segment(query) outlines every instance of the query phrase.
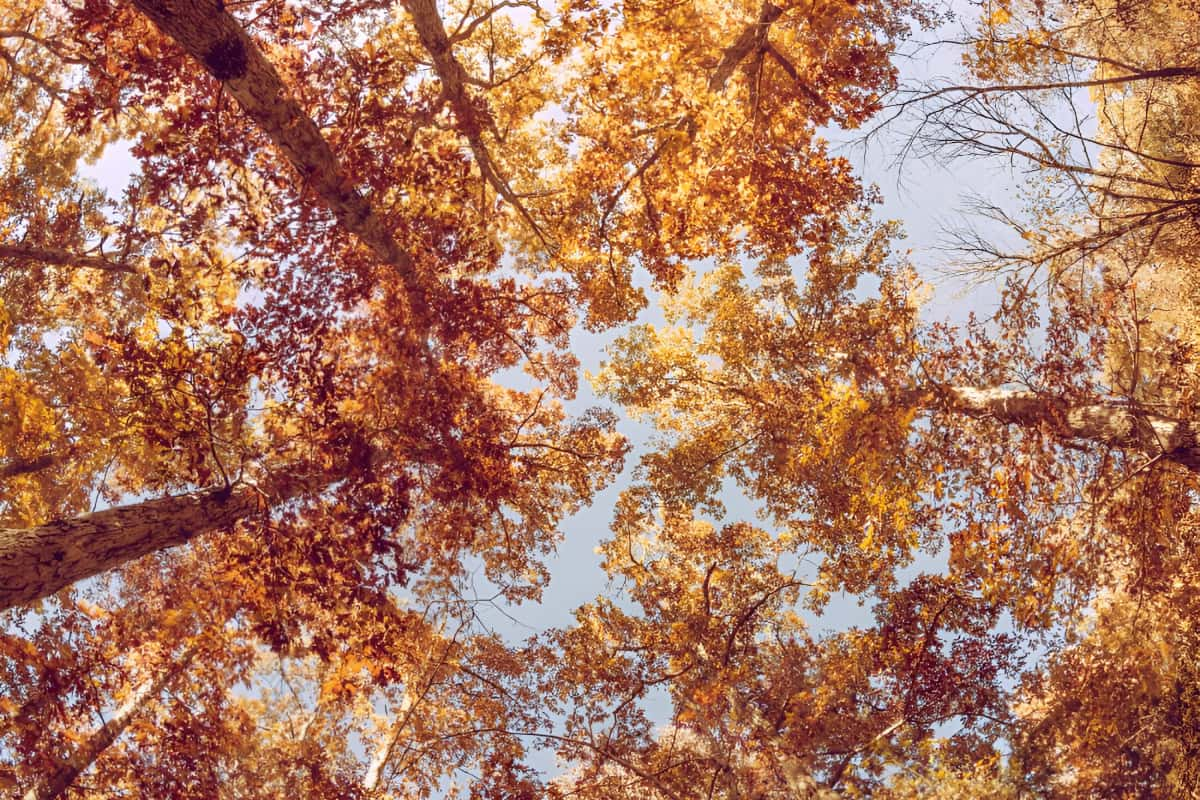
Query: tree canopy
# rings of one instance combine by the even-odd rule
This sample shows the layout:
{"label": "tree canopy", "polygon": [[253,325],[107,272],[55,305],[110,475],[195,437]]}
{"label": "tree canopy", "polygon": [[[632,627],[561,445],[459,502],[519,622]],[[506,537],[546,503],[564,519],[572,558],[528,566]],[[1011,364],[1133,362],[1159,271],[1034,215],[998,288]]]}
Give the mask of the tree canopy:
{"label": "tree canopy", "polygon": [[[1196,316],[1196,8],[1183,2],[990,2],[961,24],[962,82],[903,86],[896,63],[912,39],[940,29],[946,9],[918,1],[423,0],[292,3],[281,0],[3,0],[0,22],[0,784],[13,797],[646,798],[1190,797],[1200,774],[1195,616],[1200,438]],[[957,326],[922,311],[930,287],[901,246],[903,220],[880,220],[878,197],[827,137],[908,123],[908,151],[957,158],[1004,158],[1027,172],[1023,209],[1011,212],[986,193],[981,208],[1022,244],[1009,248],[994,225],[960,235],[960,266],[996,280],[997,302]],[[513,633],[493,620],[542,601],[568,518],[616,497],[596,556],[610,583],[558,628]],[[122,147],[136,165],[121,192],[105,192],[84,169]],[[583,333],[609,341],[592,383],[598,406],[580,400]]]}

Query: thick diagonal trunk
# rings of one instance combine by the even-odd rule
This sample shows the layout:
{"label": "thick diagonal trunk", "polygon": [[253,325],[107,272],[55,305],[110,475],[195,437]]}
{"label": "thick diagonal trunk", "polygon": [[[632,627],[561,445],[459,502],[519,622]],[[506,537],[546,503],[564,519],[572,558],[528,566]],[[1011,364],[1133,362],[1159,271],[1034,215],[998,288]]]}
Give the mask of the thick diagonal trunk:
{"label": "thick diagonal trunk", "polygon": [[272,64],[220,0],[133,0],[135,6],[194,58],[201,62],[238,102],[244,113],[268,135],[304,180],[334,214],[340,225],[370,248],[376,256],[397,270],[416,303],[421,294],[415,261],[403,251],[367,198],[358,191],[317,127],[292,96]]}
{"label": "thick diagonal trunk", "polygon": [[56,455],[51,453],[31,458],[17,458],[9,461],[0,466],[0,480],[5,480],[46,470],[59,465],[62,460]]}
{"label": "thick diagonal trunk", "polygon": [[940,397],[942,406],[950,411],[978,418],[991,418],[1002,423],[1026,426],[1042,425],[1063,439],[1136,451],[1150,458],[1160,458],[1178,463],[1194,471],[1200,471],[1200,422],[1166,416],[1132,404],[1118,402],[1072,403],[1026,390],[970,387],[951,387],[938,392],[924,392],[927,398]]}
{"label": "thick diagonal trunk", "polygon": [[181,544],[199,534],[228,527],[254,513],[259,507],[259,495],[252,487],[240,486],[231,490],[209,489],[122,506],[25,529],[0,529],[0,608],[8,608],[47,596],[72,583],[90,577],[151,552]]}
{"label": "thick diagonal trunk", "polygon": [[136,270],[130,265],[122,261],[116,261],[97,255],[83,254],[51,247],[33,246],[22,244],[0,244],[0,259],[9,259],[35,262],[52,265],[95,269],[103,271],[136,274]]}
{"label": "thick diagonal trunk", "polygon": [[88,736],[70,756],[47,774],[39,783],[25,793],[23,800],[55,800],[73,785],[78,776],[88,769],[124,732],[150,701],[156,697],[179,675],[188,667],[196,654],[198,648],[193,644],[178,658],[153,678],[141,683],[105,723]]}
{"label": "thick diagonal trunk", "polygon": [[304,491],[313,490],[339,479],[335,475],[313,480],[284,479],[264,486],[237,485],[232,487],[211,488],[134,503],[28,528],[0,528],[0,610],[46,597],[68,585],[116,567],[149,553],[182,544],[199,535],[226,529],[261,512],[265,503],[284,503]]}

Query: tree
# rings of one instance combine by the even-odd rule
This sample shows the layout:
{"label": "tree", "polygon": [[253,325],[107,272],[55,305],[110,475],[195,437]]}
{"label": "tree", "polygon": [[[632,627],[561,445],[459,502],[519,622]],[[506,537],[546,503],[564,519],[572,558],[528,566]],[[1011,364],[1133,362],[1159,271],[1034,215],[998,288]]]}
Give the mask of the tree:
{"label": "tree", "polygon": [[103,724],[86,736],[73,754],[50,770],[40,783],[25,794],[26,800],[51,800],[60,796],[76,781],[80,774],[92,766],[95,762],[128,728],[139,713],[143,713],[151,700],[164,691],[175,678],[191,663],[197,652],[194,646],[184,651],[175,662],[161,666],[158,676],[146,679],[129,693],[128,697]]}
{"label": "tree", "polygon": [[[1196,76],[1186,43],[1193,25],[1185,9],[1072,7],[1059,31],[1047,31],[1047,6],[1037,4],[1034,29],[999,35],[1020,25],[1011,6],[996,8],[975,45],[977,75],[1003,82],[925,90],[927,110],[919,133],[928,144],[1027,160],[1039,167],[1035,214],[1018,228],[1030,249],[1011,253],[982,238],[966,240],[979,268],[1017,272],[990,327],[972,324],[964,340],[916,321],[912,277],[887,253],[885,231],[864,230],[857,240],[810,257],[802,284],[785,264],[720,265],[667,302],[667,325],[636,329],[623,339],[600,381],[610,397],[654,422],[662,443],[642,461],[643,485],[629,493],[629,508],[723,514],[722,494],[733,482],[778,530],[782,557],[817,562],[809,602],[820,606],[836,591],[871,597],[880,613],[894,594],[914,591],[934,576],[900,577],[922,549],[949,559],[941,579],[953,588],[951,609],[975,600],[1011,616],[1017,631],[1065,632],[1096,614],[1104,632],[1113,614],[1090,603],[1098,591],[1133,597],[1128,608],[1155,608],[1166,586],[1187,585],[1189,571],[1171,554],[1189,538],[1195,466],[1191,330],[1190,268],[1178,244],[1190,240],[1189,181],[1166,182],[1149,173],[1166,165],[1156,125],[1169,124]],[[870,782],[882,763],[903,770],[929,757],[932,736],[905,742],[906,715],[833,751],[846,754],[835,768],[810,762],[798,771],[805,781],[917,796],[1037,792],[1151,797],[1185,790],[1192,769],[1182,696],[1160,720],[1162,677],[1143,677],[1187,660],[1174,638],[1151,656],[1130,643],[1125,633],[1098,634],[1026,677],[1039,698],[1009,720],[1000,704],[983,712],[995,722],[944,738],[939,768],[884,788]],[[711,754],[736,752],[738,737],[685,754],[673,732],[645,739],[643,777],[619,769],[593,778],[647,787],[654,796],[683,796],[705,776],[729,794],[778,791],[785,797],[788,769],[746,759],[750,783],[734,788],[739,769]],[[743,713],[710,700],[702,709],[676,698],[673,719],[684,728],[706,712],[725,726]],[[1000,758],[997,741],[1018,742],[1024,776],[971,768]],[[1102,112],[1099,135],[1085,131],[1075,89],[1094,89]],[[1035,105],[1060,90],[1076,104],[1073,129]],[[672,540],[662,562],[706,563],[691,546]],[[647,539],[618,539],[618,550],[639,564]],[[856,301],[863,276],[881,279],[877,297]],[[1029,276],[1047,267],[1051,277],[1042,300]],[[833,661],[848,673],[868,660],[858,654]],[[695,574],[672,585],[676,594],[707,582]],[[746,788],[772,774],[781,782],[774,790]],[[613,650],[667,652],[667,643]],[[653,625],[659,610],[646,605],[642,624]],[[677,647],[687,647],[698,634],[680,632]],[[994,644],[986,622],[974,634]],[[661,668],[673,687],[688,682]],[[581,619],[580,637],[595,625]]]}
{"label": "tree", "polygon": [[1044,671],[1027,679],[1018,709],[1024,720],[1018,759],[1030,781],[1049,788],[1048,796],[1077,796],[1081,793],[1107,797],[1185,797],[1192,792],[1200,753],[1195,737],[1194,648],[1192,626],[1186,615],[1192,594],[1188,572],[1184,570],[1171,591],[1107,597],[1097,602],[1095,625],[1072,646],[1055,655]]}
{"label": "tree", "polygon": [[1192,234],[1191,138],[1185,118],[1198,72],[1193,55],[1193,9],[1166,3],[1111,4],[1103,2],[1065,5],[993,3],[975,30],[960,41],[974,84],[934,85],[914,89],[901,105],[918,113],[913,144],[971,157],[1002,157],[1031,168],[1041,188],[1028,222],[1021,223],[996,208],[990,210],[1017,225],[1030,248],[1026,251],[1003,251],[979,239],[981,260],[1002,268],[1043,267],[1058,275],[1083,261],[1107,260],[1115,270],[1120,262],[1148,265],[1185,246]]}
{"label": "tree", "polygon": [[[1052,276],[1058,293],[1093,297],[1093,324],[1105,334],[1103,381],[1126,406],[1186,418],[1194,416],[1195,272],[1191,257],[1195,240],[1195,132],[1189,112],[1196,100],[1195,9],[1188,4],[1142,3],[998,4],[969,41],[975,85],[937,88],[924,109],[928,141],[971,154],[997,154],[1031,166],[1037,198],[1029,218],[1018,223],[1026,248],[1004,252],[995,247],[975,247],[992,265]],[[1029,675],[1020,750],[1028,778],[1051,795],[1172,796],[1186,794],[1194,758],[1180,724],[1189,714],[1187,693],[1163,688],[1187,672],[1185,601],[1193,516],[1190,480],[1151,457],[1131,467],[1116,485],[1099,493],[1099,507],[1068,527],[1072,536],[1104,534],[1133,545],[1114,557],[1099,582],[1085,635],[1072,636],[1042,671]]]}
{"label": "tree", "polygon": [[[1016,272],[989,327],[973,322],[959,339],[943,326],[923,327],[916,320],[911,278],[882,245],[887,234],[868,230],[844,250],[812,257],[801,283],[784,264],[722,265],[667,302],[667,325],[637,329],[625,337],[600,380],[612,398],[650,418],[662,435],[661,445],[642,462],[643,485],[630,492],[628,508],[723,514],[722,493],[734,482],[777,529],[784,558],[817,562],[810,602],[820,605],[835,591],[870,597],[882,611],[894,593],[914,590],[936,576],[903,577],[921,549],[947,559],[937,578],[953,586],[956,607],[976,599],[1003,609],[1022,636],[1063,637],[1062,651],[1027,675],[1029,703],[972,742],[970,726],[945,740],[951,756],[936,752],[937,769],[917,768],[935,746],[926,738],[915,753],[898,755],[904,726],[878,725],[879,737],[845,749],[850,781],[897,796],[1040,792],[1064,796],[1156,796],[1189,791],[1192,762],[1184,687],[1187,658],[1180,591],[1187,595],[1194,484],[1192,341],[1192,271],[1180,243],[1191,241],[1189,164],[1178,153],[1189,137],[1176,109],[1186,108],[1195,73],[1187,43],[1195,24],[1190,9],[1139,4],[1129,7],[1072,6],[1051,30],[1054,10],[1039,2],[1019,21],[1014,3],[991,8],[972,55],[980,84],[924,90],[923,141],[966,153],[1010,156],[1036,165],[1033,218],[1018,227],[1029,248],[1012,253],[981,237],[967,240],[980,268]],[[977,768],[1001,757],[986,749],[1001,740],[1017,743],[1019,773]],[[1078,89],[1093,88],[1102,115],[1098,135],[1085,130]],[[734,773],[676,751],[657,767],[666,774],[707,763],[713,777]],[[888,749],[892,768],[913,775],[884,788],[868,783]],[[1066,126],[1038,105],[1057,90],[1075,104]],[[833,786],[846,774],[816,765],[801,774]],[[694,564],[695,550],[674,541],[663,560]],[[856,288],[863,275],[882,281],[876,298]],[[837,662],[848,673],[864,662],[862,657]],[[1096,628],[1081,642],[1074,633],[1077,624]],[[1160,179],[1169,161],[1179,181]],[[686,701],[675,702],[676,720],[686,715]],[[719,720],[735,719],[736,712],[712,710]],[[627,551],[636,563],[644,537]],[[1048,267],[1049,282],[1029,280]]]}
{"label": "tree", "polygon": [[1107,378],[1110,393],[1133,403],[1185,418],[1193,413],[1187,377],[1179,372],[1195,342],[1193,274],[1189,260],[1194,237],[1192,135],[1187,120],[1197,75],[1193,54],[1194,9],[1176,4],[996,4],[962,43],[975,84],[921,87],[901,104],[919,114],[913,143],[948,154],[1001,157],[1029,168],[1031,208],[1023,217],[986,203],[982,211],[1020,234],[1022,247],[1006,248],[967,231],[960,242],[969,256],[966,267],[1022,273],[1026,281],[1040,275],[1070,284],[1066,291],[1091,294],[1095,327],[1108,329]]}

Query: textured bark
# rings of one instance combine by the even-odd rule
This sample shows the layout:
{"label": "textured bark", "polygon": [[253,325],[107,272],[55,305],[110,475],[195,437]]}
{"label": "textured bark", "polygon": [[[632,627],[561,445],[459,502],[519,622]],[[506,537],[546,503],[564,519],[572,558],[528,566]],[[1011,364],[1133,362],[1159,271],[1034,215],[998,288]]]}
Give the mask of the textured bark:
{"label": "textured bark", "polygon": [[244,111],[271,139],[304,180],[332,211],[341,226],[369,247],[377,257],[397,270],[415,303],[420,303],[421,291],[414,260],[403,251],[367,198],[360,194],[315,124],[289,92],[276,70],[234,17],[226,11],[221,0],[134,0],[134,5],[189,54],[201,62],[216,79],[222,82]]}
{"label": "textured bark", "polygon": [[940,397],[947,410],[975,417],[988,417],[1004,423],[1027,426],[1043,425],[1065,438],[1137,451],[1151,458],[1160,457],[1180,464],[1194,471],[1200,471],[1200,425],[1196,421],[1173,418],[1128,404],[1110,402],[1074,404],[1030,391],[998,388],[951,387],[941,392],[924,392],[929,397]]}
{"label": "textured bark", "polygon": [[35,458],[25,459],[14,459],[0,466],[0,480],[8,479],[41,471],[60,464],[60,460],[58,456],[51,454],[46,454]]}
{"label": "textured bark", "polygon": [[231,489],[209,489],[122,506],[25,529],[0,529],[0,609],[30,602],[49,595],[72,583],[89,577],[151,552],[181,544],[199,534],[226,528],[256,512],[261,501],[258,492],[248,485]]}
{"label": "textured bark", "polygon": [[278,471],[277,477],[257,486],[243,485],[208,489],[154,499],[22,529],[0,529],[0,610],[46,597],[75,582],[83,580],[146,554],[185,543],[197,535],[228,529],[240,521],[262,512],[266,503],[281,503],[344,478],[345,469],[338,473],[302,479],[286,470]]}
{"label": "textured bark", "polygon": [[180,674],[188,667],[196,654],[197,649],[194,644],[167,668],[154,678],[141,684],[114,713],[108,720],[88,737],[69,758],[62,762],[36,785],[25,793],[23,800],[54,800],[62,795],[73,785],[78,776],[90,767],[102,753],[118,739],[149,702],[156,697]]}
{"label": "textured bark", "polygon": [[21,244],[0,244],[0,259],[14,259],[55,265],[96,269],[106,271],[133,274],[137,271],[126,263],[115,261],[99,256],[85,255],[55,248],[30,246]]}

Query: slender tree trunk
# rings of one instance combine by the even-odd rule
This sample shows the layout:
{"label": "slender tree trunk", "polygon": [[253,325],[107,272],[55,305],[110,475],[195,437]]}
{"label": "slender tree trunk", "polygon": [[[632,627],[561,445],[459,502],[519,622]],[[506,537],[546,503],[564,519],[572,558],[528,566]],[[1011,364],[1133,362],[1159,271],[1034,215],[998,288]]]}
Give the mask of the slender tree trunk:
{"label": "slender tree trunk", "polygon": [[442,92],[455,114],[459,131],[467,140],[481,175],[503,199],[515,208],[536,235],[548,246],[554,247],[502,173],[484,141],[483,132],[487,123],[467,88],[468,74],[453,53],[452,42],[446,30],[435,0],[403,0],[404,7],[409,11],[419,38],[428,53],[442,86]]}
{"label": "slender tree trunk", "polygon": [[383,771],[390,758],[400,734],[400,728],[397,724],[390,729],[373,756],[365,775],[363,783],[363,790],[368,795],[376,791],[380,786]]}
{"label": "slender tree trunk", "polygon": [[193,57],[200,61],[216,79],[222,82],[244,111],[270,138],[304,180],[334,214],[341,226],[369,247],[379,258],[396,269],[404,282],[414,303],[420,303],[421,291],[414,260],[402,249],[367,199],[356,188],[318,128],[291,95],[274,67],[220,0],[132,0],[135,6]]}
{"label": "slender tree trunk", "polygon": [[1108,402],[1074,404],[1030,391],[998,388],[952,387],[940,392],[924,392],[927,398],[940,396],[942,405],[948,410],[979,418],[992,418],[1002,423],[1026,426],[1042,425],[1064,438],[1086,443],[1111,446],[1140,452],[1150,458],[1161,458],[1178,463],[1194,471],[1200,471],[1200,422],[1165,416],[1131,404]]}
{"label": "slender tree trunk", "polygon": [[197,652],[197,646],[193,644],[181,656],[155,677],[142,683],[134,691],[106,722],[91,734],[68,759],[63,762],[40,782],[25,793],[23,800],[54,800],[62,795],[73,784],[80,774],[87,770],[124,732],[150,701],[156,697],[180,674],[187,669]]}
{"label": "slender tree trunk", "polygon": [[363,781],[363,788],[366,794],[374,793],[380,788],[383,771],[391,759],[400,736],[410,721],[414,706],[413,698],[406,692],[403,698],[398,719],[393,722],[383,740],[379,745],[369,765]]}

